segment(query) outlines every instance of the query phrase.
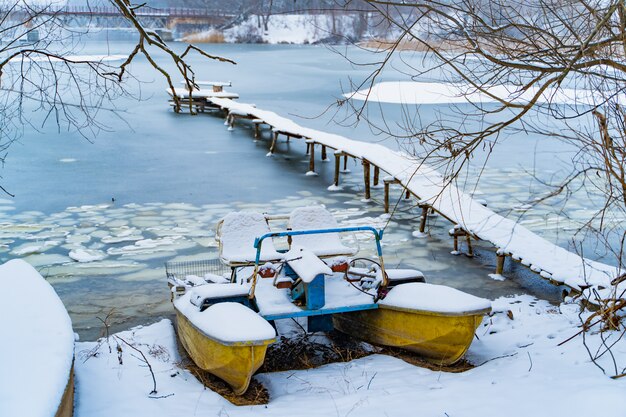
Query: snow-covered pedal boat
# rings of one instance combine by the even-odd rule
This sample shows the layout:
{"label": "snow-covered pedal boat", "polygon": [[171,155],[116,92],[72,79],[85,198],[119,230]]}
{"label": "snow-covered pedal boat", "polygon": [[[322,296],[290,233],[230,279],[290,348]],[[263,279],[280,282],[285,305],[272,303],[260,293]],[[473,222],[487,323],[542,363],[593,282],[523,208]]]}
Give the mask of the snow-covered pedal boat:
{"label": "snow-covered pedal boat", "polygon": [[[219,257],[222,263],[231,268],[230,280],[215,274],[199,276],[181,276],[168,272],[173,293],[179,294],[174,301],[179,336],[186,350],[197,365],[227,381],[238,395],[246,390],[252,375],[262,364],[267,346],[276,339],[273,321],[290,318],[306,318],[308,332],[329,331],[335,328],[358,338],[377,344],[405,348],[439,364],[451,364],[460,359],[470,346],[475,330],[491,307],[489,301],[443,286],[426,284],[420,271],[385,269],[381,245],[383,232],[367,226],[338,227],[332,215],[323,206],[297,208],[288,217],[270,216],[249,212],[232,212],[218,224]],[[366,233],[373,236],[378,259],[352,258],[359,251],[344,245],[339,233]],[[287,230],[270,231],[269,220],[289,219]]]}
{"label": "snow-covered pedal boat", "polygon": [[2,344],[0,390],[0,416],[10,416],[72,417],[73,413],[74,387],[73,365],[74,353],[74,334],[71,321],[66,309],[51,285],[29,264],[21,260],[12,260],[0,266],[0,284],[3,290],[3,299],[0,303],[0,317],[3,333],[7,339]]}
{"label": "snow-covered pedal boat", "polygon": [[174,301],[178,335],[182,344],[196,365],[227,382],[238,396],[247,390],[252,376],[263,363],[268,345],[276,340],[276,332],[270,324],[249,307],[248,286],[229,283],[221,284],[205,285],[193,288]]}

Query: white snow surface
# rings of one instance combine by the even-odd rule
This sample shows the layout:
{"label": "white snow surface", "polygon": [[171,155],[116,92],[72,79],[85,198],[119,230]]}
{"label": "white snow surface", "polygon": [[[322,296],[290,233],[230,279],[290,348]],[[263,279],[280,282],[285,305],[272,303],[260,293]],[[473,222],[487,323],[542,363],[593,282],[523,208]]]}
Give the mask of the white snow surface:
{"label": "white snow surface", "polygon": [[[357,100],[401,104],[440,104],[463,103],[493,103],[498,102],[492,95],[501,99],[518,103],[528,103],[538,92],[538,88],[531,88],[519,94],[517,87],[512,85],[495,85],[487,87],[486,90],[489,94],[477,91],[470,84],[458,84],[442,82],[394,81],[386,81],[375,84],[370,88],[344,94],[344,97]],[[540,96],[538,103],[595,105],[593,90],[577,90],[562,88],[548,88]]]}
{"label": "white snow surface", "polygon": [[[265,234],[270,232],[270,228],[262,214],[254,212],[231,212],[225,216],[221,227],[220,248],[220,257],[229,263],[234,262],[254,262],[256,257],[257,250],[254,247],[255,238],[260,237]],[[271,237],[262,241],[261,246],[261,260],[266,261],[282,259],[284,255],[276,251]]]}
{"label": "white snow surface", "polygon": [[212,305],[202,312],[190,302],[190,295],[186,294],[175,300],[175,306],[191,323],[208,336],[223,342],[229,343],[267,340],[276,337],[276,333],[273,327],[257,313],[241,304],[232,302],[223,302]]}
{"label": "white snow surface", "polygon": [[[270,16],[267,30],[259,26],[257,16],[252,16],[240,24],[224,32],[225,40],[229,42],[236,42],[240,39],[255,36],[260,38],[264,42],[273,44],[282,43],[303,44],[316,42],[333,35],[334,32],[347,36],[353,35],[357,17],[356,15],[339,15],[334,17],[326,14],[283,14]],[[335,20],[333,33],[333,18]]]}
{"label": "white snow surface", "polygon": [[[514,220],[506,218],[485,207],[455,186],[447,183],[440,173],[420,160],[404,153],[394,151],[378,143],[366,143],[341,136],[300,126],[291,120],[280,116],[273,112],[256,108],[248,104],[226,99],[209,99],[222,108],[243,110],[257,118],[262,119],[276,130],[288,132],[308,138],[314,138],[316,142],[331,148],[343,151],[355,157],[369,161],[399,180],[401,184],[459,227],[483,240],[491,242],[500,252],[521,260],[526,265],[531,265],[540,273],[545,272],[551,274],[553,280],[563,283],[575,289],[588,286],[594,286],[601,296],[610,296],[611,286],[610,281],[621,273],[616,267],[584,258],[552,243],[532,232]],[[621,292],[626,286],[624,281],[616,291]]]}
{"label": "white snow surface", "polygon": [[332,275],[333,273],[329,266],[327,265],[311,251],[293,243],[291,249],[285,254],[285,258],[288,264],[305,283],[309,283],[315,279],[319,274]]}
{"label": "white snow surface", "polygon": [[[185,368],[180,368],[174,330],[169,320],[119,333],[121,337],[142,351],[150,362],[156,376],[158,399],[151,398],[152,378],[140,356],[123,345],[123,364],[119,364],[116,349],[110,352],[106,343],[84,342],[76,344],[79,358],[95,348],[99,355],[76,361],[77,391],[75,417],[145,416],[156,417],[183,416],[279,417],[294,416],[322,416],[397,417],[410,416],[517,417],[594,416],[623,417],[626,406],[626,379],[612,380],[590,361],[580,335],[561,346],[557,345],[579,331],[578,305],[553,306],[528,296],[496,299],[493,303],[494,315],[482,323],[466,357],[478,367],[462,373],[450,373],[420,368],[396,358],[384,355],[374,355],[343,363],[335,363],[313,369],[259,374],[255,376],[269,391],[270,401],[268,405],[237,407],[202,385]],[[588,334],[586,340],[593,352],[602,344],[599,335]],[[626,345],[620,342],[613,350],[621,363],[626,357]],[[600,363],[609,369],[610,358],[605,354]],[[506,316],[510,309],[513,320]]]}
{"label": "white snow surface", "polygon": [[[385,271],[387,275],[389,280],[393,281],[394,280],[401,280],[411,278],[420,277],[424,277],[424,275],[421,271],[413,269],[387,269],[386,267]],[[382,274],[379,269],[376,274],[377,278],[382,279]]]}
{"label": "white snow surface", "polygon": [[[324,233],[326,234],[304,235],[296,235],[291,238],[293,243],[306,248],[310,250],[318,256],[327,256],[354,255],[357,251],[344,245],[341,241],[338,233]],[[330,229],[339,227],[335,218],[325,207],[313,205],[315,206],[300,207],[293,210],[290,215],[289,220],[290,227],[294,230]]]}
{"label": "white snow surface", "polygon": [[423,283],[405,283],[392,288],[384,299],[379,301],[380,306],[395,307],[440,313],[447,313],[451,314],[483,310],[491,308],[491,301],[463,292],[451,287],[439,285]]}
{"label": "white snow surface", "polygon": [[74,354],[74,335],[70,318],[63,304],[52,287],[32,266],[21,260],[12,260],[0,266],[0,286],[2,290],[2,300],[0,304],[0,316],[2,335],[0,346],[0,416],[13,417],[53,417],[59,406],[70,375]]}
{"label": "white snow surface", "polygon": [[[211,97],[234,99],[232,98],[237,98],[240,96],[236,93],[225,91],[215,92],[211,89],[200,89],[198,90],[194,90],[191,94],[192,97],[199,98],[207,98]],[[176,96],[182,99],[189,98],[190,94],[189,90],[186,88],[174,88]],[[165,90],[169,93],[168,94],[172,95],[172,91],[169,88]]]}
{"label": "white snow surface", "polygon": [[80,262],[90,262],[104,260],[108,255],[102,251],[98,250],[89,249],[81,248],[72,249],[69,253],[69,257],[75,261]]}

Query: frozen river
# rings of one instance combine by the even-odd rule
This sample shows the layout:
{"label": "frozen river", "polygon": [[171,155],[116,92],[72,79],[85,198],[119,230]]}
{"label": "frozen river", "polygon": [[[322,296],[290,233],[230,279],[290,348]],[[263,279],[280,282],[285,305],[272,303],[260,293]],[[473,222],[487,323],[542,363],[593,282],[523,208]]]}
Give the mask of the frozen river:
{"label": "frozen river", "polygon": [[[101,123],[108,127],[90,143],[77,133],[49,123],[41,128],[37,112],[31,115],[37,128],[27,126],[22,139],[11,147],[2,175],[2,185],[17,196],[0,199],[0,260],[20,256],[34,265],[51,281],[70,311],[76,331],[86,340],[99,336],[101,319],[114,308],[113,331],[172,315],[163,266],[164,261],[215,258],[214,224],[222,216],[231,210],[252,209],[272,213],[287,213],[294,207],[317,203],[326,204],[343,224],[372,224],[383,228],[382,190],[373,190],[373,202],[363,203],[361,168],[351,161],[352,174],[343,176],[343,192],[326,191],[332,180],[332,164],[317,163],[319,177],[304,176],[308,166],[303,142],[280,143],[276,157],[266,158],[268,140],[253,141],[250,129],[242,125],[228,132],[219,116],[175,114],[167,106],[164,80],[157,78],[144,61],[138,61],[131,71],[142,80],[141,102],[125,97],[115,102],[125,122],[110,114],[102,114]],[[230,80],[243,101],[293,118],[300,124],[367,141],[381,141],[391,147],[398,147],[394,141],[374,134],[366,124],[339,126],[329,120],[345,120],[345,109],[333,107],[343,92],[351,91],[350,80],[363,80],[373,68],[352,65],[340,55],[322,46],[206,45],[208,51],[236,60],[237,66],[192,58],[198,79]],[[401,264],[423,270],[429,282],[447,284],[486,298],[523,292],[556,301],[561,291],[513,264],[506,281],[496,281],[487,276],[495,270],[492,250],[487,245],[475,259],[451,256],[450,224],[436,216],[430,220],[431,237],[419,239],[411,235],[418,226],[419,211],[413,202],[401,202],[384,235],[387,265]],[[549,239],[567,243],[573,228],[547,206],[517,213],[514,208],[529,197],[531,180],[523,167],[532,165],[540,171],[552,172],[556,155],[563,155],[563,149],[536,137],[510,138],[490,162],[477,192],[493,209],[524,216],[520,222]],[[133,46],[126,43],[88,43],[81,54],[125,54]],[[382,108],[389,122],[401,119],[402,107],[383,103]],[[85,263],[73,262],[68,254],[87,248],[96,260]],[[582,219],[589,210],[584,201],[574,202],[571,211]],[[365,51],[349,48],[350,57],[365,62],[371,59]],[[401,73],[385,72],[382,80],[404,79]],[[420,111],[424,118],[431,117],[434,106],[423,106]],[[370,111],[370,117],[381,122],[379,111]]]}

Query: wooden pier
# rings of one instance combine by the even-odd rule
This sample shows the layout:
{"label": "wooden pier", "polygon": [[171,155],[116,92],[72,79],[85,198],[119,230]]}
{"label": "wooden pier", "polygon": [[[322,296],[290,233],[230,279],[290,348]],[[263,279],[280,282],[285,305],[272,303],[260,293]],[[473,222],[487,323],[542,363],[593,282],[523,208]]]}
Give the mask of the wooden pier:
{"label": "wooden pier", "polygon": [[322,160],[327,161],[328,148],[333,151],[334,161],[333,183],[328,189],[340,189],[340,174],[347,172],[347,159],[360,160],[363,167],[364,199],[370,200],[372,186],[380,187],[381,172],[388,174],[382,180],[384,192],[384,207],[387,214],[390,210],[390,187],[395,184],[402,188],[404,198],[416,198],[418,207],[422,210],[419,227],[420,233],[426,233],[428,214],[436,213],[451,222],[454,226],[450,233],[453,239],[455,253],[459,254],[459,238],[465,241],[466,255],[473,256],[472,240],[485,240],[496,247],[496,274],[503,274],[506,256],[528,267],[534,272],[556,284],[565,284],[578,292],[592,287],[600,291],[610,287],[610,281],[621,273],[617,268],[581,257],[548,241],[513,221],[497,214],[447,182],[442,175],[419,159],[394,151],[382,145],[352,140],[341,136],[304,127],[273,112],[257,108],[253,105],[237,102],[228,98],[207,96],[206,101],[214,108],[222,109],[229,129],[233,129],[236,120],[248,120],[254,124],[255,139],[259,139],[261,126],[267,126],[272,135],[268,156],[276,152],[276,147],[279,136],[305,140],[309,157],[308,174],[315,175],[316,148],[320,149]]}

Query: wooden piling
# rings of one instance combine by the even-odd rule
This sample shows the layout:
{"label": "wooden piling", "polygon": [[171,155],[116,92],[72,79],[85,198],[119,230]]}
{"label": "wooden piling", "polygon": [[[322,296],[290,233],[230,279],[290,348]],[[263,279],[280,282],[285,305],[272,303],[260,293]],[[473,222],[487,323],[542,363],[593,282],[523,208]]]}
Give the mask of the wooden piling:
{"label": "wooden piling", "polygon": [[343,171],[346,172],[347,170],[348,155],[344,154],[344,162]]}
{"label": "wooden piling", "polygon": [[389,213],[389,198],[390,184],[388,181],[384,181],[384,211],[385,213]]}
{"label": "wooden piling", "polygon": [[466,239],[468,251],[466,255],[469,257],[473,257],[474,255],[471,241],[471,237],[469,233],[465,233]]}
{"label": "wooden piling", "polygon": [[337,153],[333,156],[335,156],[335,160],[334,179],[334,186],[337,187],[339,186],[339,177],[341,161],[341,156],[343,156],[339,153]]}
{"label": "wooden piling", "polygon": [[306,155],[309,155],[310,153],[310,148],[311,144],[308,142],[306,142]]}
{"label": "wooden piling", "polygon": [[321,157],[322,161],[327,161],[327,150],[325,145],[322,145],[321,148]]}
{"label": "wooden piling", "polygon": [[419,229],[420,233],[424,233],[425,231],[426,224],[429,207],[428,205],[422,205],[418,206],[422,209],[422,212],[420,220],[420,224]]}
{"label": "wooden piling", "polygon": [[363,167],[364,177],[365,199],[368,200],[371,198],[370,181],[370,164],[367,160],[363,159],[362,161]]}
{"label": "wooden piling", "polygon": [[275,150],[276,145],[279,133],[276,131],[273,132],[273,137],[272,142],[270,148],[270,154],[273,154]]}
{"label": "wooden piling", "polygon": [[255,124],[254,137],[256,139],[258,139],[260,135],[260,123],[256,123],[255,121],[254,126]]}
{"label": "wooden piling", "polygon": [[312,143],[309,143],[310,147],[310,151],[309,168],[309,172],[315,172],[315,146],[314,142],[310,142]]}
{"label": "wooden piling", "polygon": [[495,273],[499,275],[502,275],[504,267],[505,260],[506,256],[503,254],[501,255],[497,254],[496,259],[496,269]]}
{"label": "wooden piling", "polygon": [[373,184],[375,187],[378,186],[379,183],[380,169],[378,166],[375,166],[374,169],[374,173]]}
{"label": "wooden piling", "polygon": [[409,189],[408,188],[404,189],[406,190],[405,193],[405,198],[406,200],[410,199],[411,194]]}

